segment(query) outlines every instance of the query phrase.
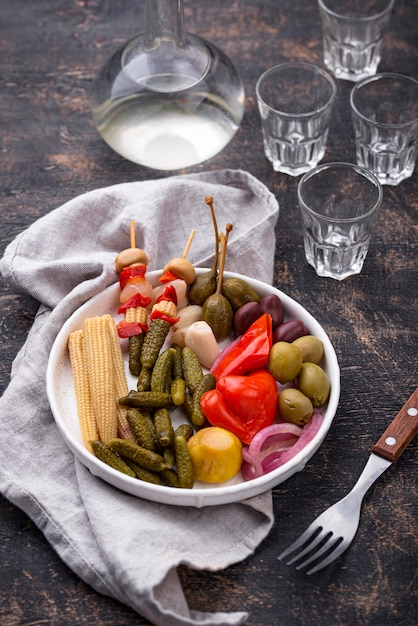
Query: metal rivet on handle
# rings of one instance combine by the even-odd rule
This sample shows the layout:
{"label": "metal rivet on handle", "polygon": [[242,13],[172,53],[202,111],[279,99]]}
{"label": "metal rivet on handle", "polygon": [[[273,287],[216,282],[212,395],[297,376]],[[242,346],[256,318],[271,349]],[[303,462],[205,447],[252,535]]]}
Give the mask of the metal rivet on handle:
{"label": "metal rivet on handle", "polygon": [[413,416],[417,416],[418,414],[418,409],[412,407],[407,410],[408,415]]}
{"label": "metal rivet on handle", "polygon": [[392,446],[396,444],[396,439],[393,437],[388,437],[385,439],[385,443],[389,446]]}

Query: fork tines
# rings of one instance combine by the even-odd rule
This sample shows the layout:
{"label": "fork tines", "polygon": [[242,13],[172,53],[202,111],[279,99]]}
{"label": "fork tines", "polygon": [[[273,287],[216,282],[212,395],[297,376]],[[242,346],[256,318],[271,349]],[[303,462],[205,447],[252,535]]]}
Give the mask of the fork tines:
{"label": "fork tines", "polygon": [[320,570],[336,559],[349,545],[344,545],[344,541],[342,537],[333,535],[333,533],[324,531],[322,527],[312,523],[300,537],[278,556],[278,560],[283,561],[288,565],[295,564],[297,570],[302,570],[312,564],[314,565],[304,572],[309,575]]}

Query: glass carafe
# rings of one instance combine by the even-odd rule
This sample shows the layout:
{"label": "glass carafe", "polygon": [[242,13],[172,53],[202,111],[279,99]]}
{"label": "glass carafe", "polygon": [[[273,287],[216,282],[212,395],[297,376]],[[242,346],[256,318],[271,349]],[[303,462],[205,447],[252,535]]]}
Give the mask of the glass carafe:
{"label": "glass carafe", "polygon": [[171,170],[186,168],[205,161],[220,152],[229,142],[239,128],[244,113],[245,95],[242,81],[230,59],[216,46],[200,37],[183,32],[183,0],[146,0],[146,27],[143,32],[119,48],[102,67],[93,85],[92,98],[92,115],[98,131],[109,146],[126,159],[154,169]]}

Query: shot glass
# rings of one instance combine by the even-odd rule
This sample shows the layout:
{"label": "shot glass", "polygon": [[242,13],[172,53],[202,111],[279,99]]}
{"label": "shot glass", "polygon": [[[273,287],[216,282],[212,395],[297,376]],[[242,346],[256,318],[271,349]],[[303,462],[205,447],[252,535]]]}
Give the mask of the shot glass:
{"label": "shot glass", "polygon": [[322,32],[324,56],[324,63],[336,78],[348,80],[356,82],[368,76],[375,74],[381,58],[384,35],[387,29],[391,13],[395,0],[317,0],[322,23]]}
{"label": "shot glass", "polygon": [[367,253],[377,214],[382,202],[383,194],[382,188],[376,177],[369,171],[355,164],[345,163],[324,163],[304,175],[298,183],[298,196],[303,225],[304,246],[306,259],[319,276],[329,277],[340,281],[350,276],[361,272]]}
{"label": "shot glass", "polygon": [[384,73],[368,78],[359,83],[351,90],[350,101],[356,146],[356,159],[358,164],[372,171],[382,184],[395,186],[413,174],[418,150],[418,81],[410,77],[391,73]]}
{"label": "shot glass", "polygon": [[330,119],[337,92],[336,83],[328,73],[320,68],[310,64],[294,62],[277,65],[261,75],[256,86],[256,93],[261,122],[265,155],[270,160],[275,171],[297,176],[311,169],[324,157]]}

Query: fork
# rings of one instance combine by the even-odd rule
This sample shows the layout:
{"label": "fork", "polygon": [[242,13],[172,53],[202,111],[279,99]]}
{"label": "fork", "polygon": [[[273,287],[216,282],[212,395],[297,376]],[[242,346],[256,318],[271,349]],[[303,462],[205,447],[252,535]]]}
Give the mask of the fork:
{"label": "fork", "polygon": [[278,556],[278,560],[285,561],[288,566],[294,564],[297,570],[305,569],[305,573],[310,575],[324,568],[340,556],[351,544],[356,534],[359,524],[362,502],[365,494],[378,477],[399,457],[418,431],[418,388],[417,388],[374,446],[368,461],[354,488],[342,499],[320,514],[302,534],[299,538]]}

